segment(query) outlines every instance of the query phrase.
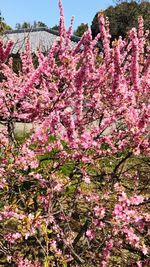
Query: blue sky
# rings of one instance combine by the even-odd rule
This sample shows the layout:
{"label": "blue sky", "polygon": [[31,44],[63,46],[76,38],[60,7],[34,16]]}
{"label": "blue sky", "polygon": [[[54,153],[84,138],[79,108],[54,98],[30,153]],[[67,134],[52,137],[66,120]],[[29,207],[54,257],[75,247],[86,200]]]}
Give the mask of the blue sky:
{"label": "blue sky", "polygon": [[[58,24],[59,19],[58,0],[0,0],[0,9],[5,20],[13,29],[15,27],[16,23],[20,22],[21,23],[25,21],[31,22],[31,24],[34,20],[41,21],[45,23],[50,27],[54,26],[54,25]],[[74,15],[75,17],[74,25],[73,27],[74,29],[83,22],[86,23],[91,24],[93,18],[97,11],[107,8],[109,6],[114,4],[113,0],[62,0],[64,9],[66,25],[68,27],[71,16]]]}

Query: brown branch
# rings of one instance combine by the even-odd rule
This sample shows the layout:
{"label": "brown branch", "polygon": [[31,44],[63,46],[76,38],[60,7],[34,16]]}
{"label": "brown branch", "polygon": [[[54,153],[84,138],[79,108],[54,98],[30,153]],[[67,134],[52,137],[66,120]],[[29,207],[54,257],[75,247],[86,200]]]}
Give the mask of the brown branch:
{"label": "brown branch", "polygon": [[87,230],[88,227],[90,223],[90,221],[91,220],[87,219],[83,226],[81,228],[79,232],[73,242],[73,247],[77,246],[76,245],[83,235]]}
{"label": "brown branch", "polygon": [[83,264],[84,264],[85,261],[77,254],[71,246],[67,246],[67,247],[70,251],[73,257],[78,263]]}
{"label": "brown branch", "polygon": [[123,158],[115,167],[113,173],[115,173],[115,175],[118,169],[121,165],[123,163],[129,158],[130,158],[130,157],[132,154],[132,152],[130,152],[126,155],[127,156]]}
{"label": "brown branch", "polygon": [[142,202],[137,205],[136,204],[130,205],[133,206],[138,206],[136,207],[141,206],[147,204],[149,204],[150,202],[150,198]]}

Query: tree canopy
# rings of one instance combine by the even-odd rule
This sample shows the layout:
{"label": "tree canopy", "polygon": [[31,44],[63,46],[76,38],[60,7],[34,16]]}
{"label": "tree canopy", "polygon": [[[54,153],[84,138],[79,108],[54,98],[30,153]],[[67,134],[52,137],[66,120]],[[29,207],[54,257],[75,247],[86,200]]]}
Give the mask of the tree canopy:
{"label": "tree canopy", "polygon": [[6,24],[4,17],[3,18],[1,11],[0,13],[0,34],[8,30],[11,30],[11,27],[10,26]]}
{"label": "tree canopy", "polygon": [[88,30],[88,24],[82,23],[81,23],[74,32],[74,35],[81,37],[84,33],[84,32]]}
{"label": "tree canopy", "polygon": [[[142,1],[141,3],[137,3],[136,1],[129,2],[125,1],[120,3],[115,6],[111,6],[105,10],[103,12],[106,17],[108,17],[110,24],[110,33],[112,37],[112,41],[120,36],[125,37],[127,32],[133,27],[137,27],[138,23],[138,16],[142,16],[144,20],[144,25],[145,29],[150,29],[150,2],[148,1]],[[93,37],[95,37],[99,31],[98,18],[99,11],[95,16],[92,23],[91,28]]]}
{"label": "tree canopy", "polygon": [[24,22],[21,24],[22,23],[17,23],[15,28],[18,29],[23,29],[32,28],[36,28],[43,27],[48,28],[48,27],[44,22],[38,21],[34,21],[33,23],[27,22],[26,21]]}
{"label": "tree canopy", "polygon": [[53,25],[55,26],[51,27],[52,30],[59,31],[59,25]]}

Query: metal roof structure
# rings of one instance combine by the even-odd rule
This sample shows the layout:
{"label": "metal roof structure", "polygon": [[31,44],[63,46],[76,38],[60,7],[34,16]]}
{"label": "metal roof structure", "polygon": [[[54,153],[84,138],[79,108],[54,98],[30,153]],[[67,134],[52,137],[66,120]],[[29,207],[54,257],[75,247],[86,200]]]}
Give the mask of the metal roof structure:
{"label": "metal roof structure", "polygon": [[[12,50],[12,54],[15,54],[24,52],[25,48],[25,44],[28,38],[29,40],[31,49],[31,53],[35,53],[39,48],[42,52],[47,52],[51,47],[55,40],[59,37],[59,33],[56,31],[51,29],[43,28],[42,27],[40,28],[22,29],[18,30],[8,31],[3,34],[3,41],[6,42],[9,40],[12,40],[14,44]],[[71,44],[73,48],[80,39],[80,37],[75,36],[71,36]]]}

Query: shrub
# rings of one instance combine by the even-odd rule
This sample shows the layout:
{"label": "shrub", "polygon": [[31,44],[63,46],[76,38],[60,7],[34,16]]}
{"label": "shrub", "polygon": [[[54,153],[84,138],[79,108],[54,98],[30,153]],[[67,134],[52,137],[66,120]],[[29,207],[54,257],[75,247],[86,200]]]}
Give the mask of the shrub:
{"label": "shrub", "polygon": [[[148,266],[148,249],[149,235],[148,226],[150,218],[147,210],[150,200],[148,196],[149,186],[149,118],[150,113],[149,98],[149,48],[143,28],[143,19],[139,18],[139,30],[131,29],[126,40],[119,39],[110,46],[110,36],[103,15],[99,16],[100,34],[93,40],[89,29],[73,50],[70,45],[71,26],[67,32],[64,27],[64,17],[60,1],[60,35],[47,55],[37,52],[38,64],[36,70],[33,64],[28,42],[25,53],[21,55],[22,65],[21,71],[17,74],[13,70],[10,54],[10,44],[5,48],[1,45],[0,117],[5,126],[0,133],[0,192],[1,196],[0,209],[0,260],[2,266],[45,266],[138,266]],[[30,122],[35,123],[35,128],[25,139],[19,142],[14,134],[14,125],[15,121]],[[103,51],[99,52],[96,47],[97,40],[101,37],[103,45]]]}

